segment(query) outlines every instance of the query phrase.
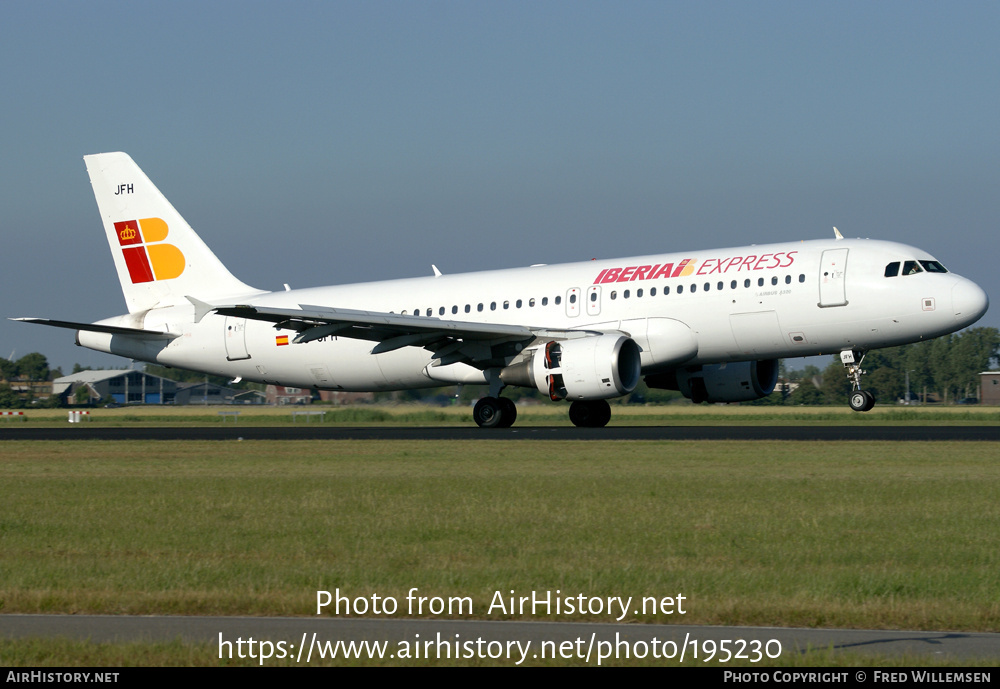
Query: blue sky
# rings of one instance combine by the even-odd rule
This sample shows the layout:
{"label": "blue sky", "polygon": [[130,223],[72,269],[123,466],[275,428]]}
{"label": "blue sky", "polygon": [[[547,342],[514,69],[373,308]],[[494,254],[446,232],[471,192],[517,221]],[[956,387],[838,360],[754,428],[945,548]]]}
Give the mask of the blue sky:
{"label": "blue sky", "polygon": [[[477,2],[85,2],[37,2],[0,4],[3,164],[0,169],[3,315],[93,320],[123,312],[124,305],[81,156],[120,149],[129,153],[239,278],[261,288],[317,285],[430,274],[431,262],[449,272],[832,236],[834,224],[846,235],[887,239],[920,246],[1000,299],[996,232],[1000,214],[1000,5],[994,2]],[[114,367],[126,361],[73,347],[71,332],[0,322],[0,356],[40,351],[68,371],[74,362]],[[979,324],[1000,326],[996,305]]]}

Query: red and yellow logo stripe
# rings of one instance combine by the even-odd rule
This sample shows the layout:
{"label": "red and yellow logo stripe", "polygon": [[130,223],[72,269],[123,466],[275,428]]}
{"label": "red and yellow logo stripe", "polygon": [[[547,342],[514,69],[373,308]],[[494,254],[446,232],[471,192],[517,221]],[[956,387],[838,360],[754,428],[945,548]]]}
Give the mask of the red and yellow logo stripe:
{"label": "red and yellow logo stripe", "polygon": [[114,223],[116,233],[133,284],[172,279],[181,276],[186,266],[186,260],[182,252],[174,245],[162,243],[167,237],[169,231],[166,222],[158,218],[148,218]]}

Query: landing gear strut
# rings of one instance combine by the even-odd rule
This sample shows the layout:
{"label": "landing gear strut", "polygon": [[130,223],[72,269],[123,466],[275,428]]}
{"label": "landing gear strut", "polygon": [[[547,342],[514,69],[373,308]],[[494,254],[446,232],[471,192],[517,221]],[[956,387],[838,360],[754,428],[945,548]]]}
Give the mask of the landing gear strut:
{"label": "landing gear strut", "polygon": [[578,400],[571,403],[569,411],[570,419],[576,427],[603,427],[610,421],[611,415],[610,405],[604,400]]}
{"label": "landing gear strut", "polygon": [[854,389],[849,398],[849,404],[853,411],[866,412],[871,410],[875,404],[874,395],[869,391],[861,389],[861,377],[865,372],[860,367],[865,355],[862,351],[857,357],[853,350],[841,351],[841,360],[847,370],[847,375]]}
{"label": "landing gear strut", "polygon": [[515,404],[510,399],[489,396],[481,399],[476,403],[473,412],[474,419],[478,426],[484,428],[508,428],[516,421],[517,412]]}

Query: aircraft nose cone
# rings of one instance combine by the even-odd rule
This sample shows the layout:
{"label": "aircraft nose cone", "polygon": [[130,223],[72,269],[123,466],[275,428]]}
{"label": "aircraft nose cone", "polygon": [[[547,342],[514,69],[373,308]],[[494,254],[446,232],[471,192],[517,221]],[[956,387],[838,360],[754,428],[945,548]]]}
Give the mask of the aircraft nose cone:
{"label": "aircraft nose cone", "polygon": [[987,294],[976,284],[968,280],[963,279],[953,287],[952,295],[955,318],[967,324],[975,323],[988,309],[989,301]]}

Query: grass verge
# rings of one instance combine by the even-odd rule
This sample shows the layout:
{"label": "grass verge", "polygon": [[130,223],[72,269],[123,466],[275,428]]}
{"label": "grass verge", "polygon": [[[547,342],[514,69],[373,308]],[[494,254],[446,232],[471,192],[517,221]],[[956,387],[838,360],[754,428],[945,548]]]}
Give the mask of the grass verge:
{"label": "grass verge", "polygon": [[470,606],[428,617],[615,621],[610,614],[535,615],[490,604],[500,598],[557,590],[564,596],[686,597],[686,614],[630,613],[623,622],[969,630],[1000,631],[1000,538],[995,527],[1000,517],[1000,471],[996,443],[519,442],[516,456],[501,442],[123,442],[75,442],[6,442],[0,445],[4,499],[0,508],[0,609],[4,612],[254,615],[313,615],[317,590],[339,590],[350,598],[393,597],[406,618],[406,594],[470,599]]}

